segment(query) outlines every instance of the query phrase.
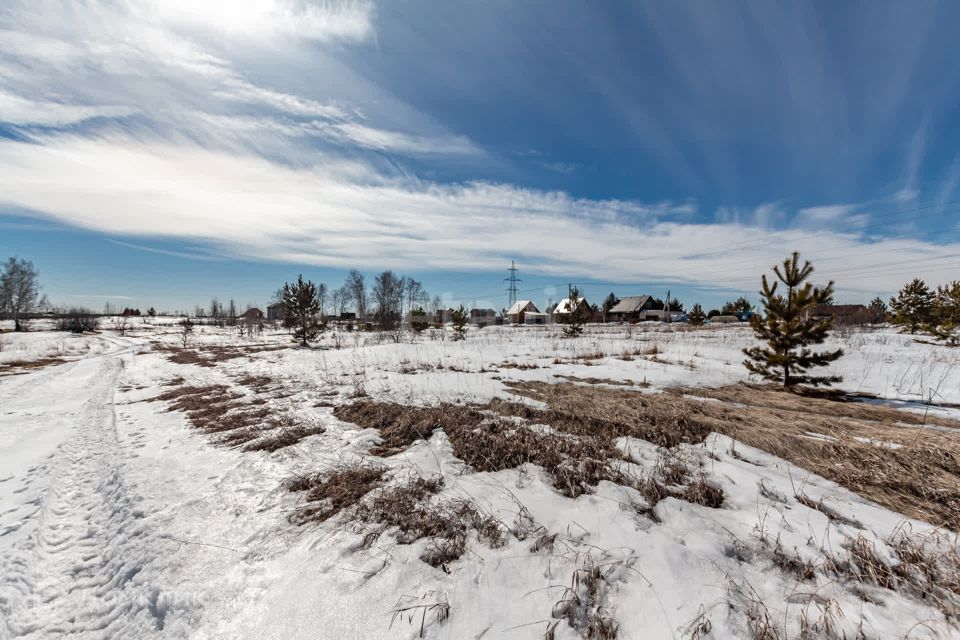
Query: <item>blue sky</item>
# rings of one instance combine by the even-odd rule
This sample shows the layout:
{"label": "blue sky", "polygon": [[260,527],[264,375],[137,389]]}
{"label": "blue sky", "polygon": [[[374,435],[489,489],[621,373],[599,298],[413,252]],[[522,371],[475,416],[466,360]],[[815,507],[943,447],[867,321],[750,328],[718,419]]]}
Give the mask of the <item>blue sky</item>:
{"label": "blue sky", "polygon": [[566,282],[578,282],[595,301],[608,292],[666,294],[711,306],[743,293],[755,300],[760,273],[795,249],[814,262],[820,280],[833,279],[844,302],[888,295],[914,275],[939,283],[960,275],[960,65],[955,64],[957,3],[823,3],[341,2],[187,0],[54,2],[13,0],[0,11],[0,254],[32,258],[54,303],[191,308],[214,297],[264,305],[278,285],[299,273],[336,287],[351,266],[370,274],[388,268],[416,276],[446,301],[501,307],[507,265],[516,259],[524,293],[539,303],[564,295]]}

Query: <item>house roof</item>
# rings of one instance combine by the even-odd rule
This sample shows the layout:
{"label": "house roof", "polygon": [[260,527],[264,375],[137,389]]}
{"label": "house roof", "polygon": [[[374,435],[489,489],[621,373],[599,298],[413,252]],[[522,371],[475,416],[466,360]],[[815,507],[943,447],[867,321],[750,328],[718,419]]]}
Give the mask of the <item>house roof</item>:
{"label": "house roof", "polygon": [[632,313],[640,311],[650,298],[650,296],[645,295],[643,296],[631,296],[623,298],[615,306],[610,309],[610,313]]}
{"label": "house roof", "polygon": [[[559,302],[554,310],[554,313],[565,314],[571,312],[570,298],[565,298]],[[586,299],[582,296],[577,299],[578,306],[581,306],[586,303]]]}
{"label": "house roof", "polygon": [[531,312],[539,313],[539,309],[534,304],[531,300],[518,300],[507,312],[508,315],[512,315],[519,314],[521,311],[526,312]]}

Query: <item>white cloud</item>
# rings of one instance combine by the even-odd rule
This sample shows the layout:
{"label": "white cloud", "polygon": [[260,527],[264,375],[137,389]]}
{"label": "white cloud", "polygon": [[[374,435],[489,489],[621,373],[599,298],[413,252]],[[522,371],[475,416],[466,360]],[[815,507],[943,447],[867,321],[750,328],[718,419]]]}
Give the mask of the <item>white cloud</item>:
{"label": "white cloud", "polygon": [[[59,137],[36,143],[0,140],[0,203],[40,212],[72,225],[119,235],[177,238],[217,246],[222,253],[246,258],[343,267],[412,269],[496,270],[514,256],[529,271],[562,276],[590,274],[595,278],[625,281],[662,280],[751,291],[756,288],[758,276],[794,248],[813,260],[824,278],[836,279],[841,291],[884,292],[901,285],[907,273],[944,281],[960,245],[935,245],[916,240],[886,240],[869,243],[857,233],[794,229],[780,230],[734,222],[705,224],[677,222],[671,212],[686,213],[691,203],[646,205],[631,201],[577,199],[561,192],[548,192],[487,183],[444,185],[386,176],[369,167],[365,170],[334,157],[323,157],[308,169],[282,166],[253,155],[225,153],[194,146],[146,143],[128,139]],[[920,257],[928,262],[898,271],[895,266]]]}
{"label": "white cloud", "polygon": [[346,0],[324,2],[317,4],[305,1],[277,0],[135,0],[131,5],[132,10],[148,19],[179,27],[197,28],[235,36],[264,39],[291,36],[320,41],[334,40],[361,41],[372,36],[373,3],[365,0],[350,1]]}
{"label": "white cloud", "polygon": [[32,100],[8,93],[0,89],[0,122],[6,122],[15,125],[63,126],[73,124],[94,118],[103,117],[116,118],[133,114],[137,110],[123,106],[94,106],[62,103],[45,100],[41,101]]}

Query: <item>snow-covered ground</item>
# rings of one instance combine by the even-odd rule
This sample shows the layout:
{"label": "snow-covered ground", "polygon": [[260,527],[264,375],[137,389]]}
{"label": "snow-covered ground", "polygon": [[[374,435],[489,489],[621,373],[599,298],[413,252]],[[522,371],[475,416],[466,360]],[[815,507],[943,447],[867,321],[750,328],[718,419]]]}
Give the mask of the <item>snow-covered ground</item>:
{"label": "snow-covered ground", "polygon": [[[509,395],[505,382],[570,377],[636,382],[636,393],[652,393],[667,387],[715,386],[746,379],[740,349],[753,341],[746,327],[714,327],[693,331],[681,326],[591,327],[580,339],[563,339],[557,326],[473,329],[463,343],[435,330],[395,344],[387,335],[328,332],[313,349],[285,348],[290,339],[282,330],[241,338],[233,328],[197,327],[190,348],[204,350],[248,348],[241,356],[198,364],[177,364],[169,358],[180,340],[176,325],[156,319],[125,331],[78,337],[52,332],[1,335],[0,361],[57,356],[68,362],[0,378],[0,638],[21,637],[374,638],[495,638],[578,638],[585,632],[552,615],[574,598],[618,623],[620,638],[757,638],[765,619],[772,638],[800,637],[804,619],[811,638],[960,638],[939,608],[908,593],[819,574],[805,581],[777,566],[776,553],[815,563],[861,539],[881,550],[894,532],[944,536],[939,545],[957,544],[956,535],[888,511],[823,478],[716,434],[699,445],[681,445],[676,452],[726,492],[719,510],[670,497],[657,504],[654,518],[638,513],[636,490],[608,482],[575,499],[560,496],[542,471],[531,465],[495,472],[473,472],[456,458],[443,431],[379,463],[393,483],[414,475],[444,477],[443,497],[465,498],[521,535],[510,534],[499,549],[470,538],[467,553],[443,569],[419,560],[427,541],[401,545],[388,533],[366,548],[356,526],[343,518],[298,527],[287,519],[302,497],[285,488],[290,478],[366,459],[378,433],[333,418],[332,407],[359,396],[414,405],[484,401]],[[960,404],[960,351],[923,344],[889,330],[847,332],[832,338],[847,354],[830,369],[845,377],[841,388],[877,395],[884,404],[930,412],[925,403]],[[184,384],[237,386],[249,374],[273,380],[266,407],[324,426],[326,431],[274,452],[250,452],[219,446],[156,398],[175,377]],[[619,443],[640,470],[656,467],[664,453],[645,441],[627,438]],[[844,514],[839,521],[794,499],[800,485],[804,494]],[[588,598],[583,586],[589,570],[600,575],[598,591]],[[555,536],[550,549],[530,549],[541,534]],[[957,418],[958,410],[942,406],[933,414]]]}

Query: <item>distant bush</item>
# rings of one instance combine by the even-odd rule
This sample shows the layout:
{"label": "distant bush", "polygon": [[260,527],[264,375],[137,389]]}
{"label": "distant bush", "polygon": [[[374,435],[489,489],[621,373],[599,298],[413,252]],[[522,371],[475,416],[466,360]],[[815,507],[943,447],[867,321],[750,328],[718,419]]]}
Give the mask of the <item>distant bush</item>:
{"label": "distant bush", "polygon": [[61,331],[67,331],[78,334],[96,331],[98,327],[98,318],[88,309],[77,307],[70,309],[57,319],[57,329]]}

